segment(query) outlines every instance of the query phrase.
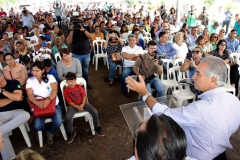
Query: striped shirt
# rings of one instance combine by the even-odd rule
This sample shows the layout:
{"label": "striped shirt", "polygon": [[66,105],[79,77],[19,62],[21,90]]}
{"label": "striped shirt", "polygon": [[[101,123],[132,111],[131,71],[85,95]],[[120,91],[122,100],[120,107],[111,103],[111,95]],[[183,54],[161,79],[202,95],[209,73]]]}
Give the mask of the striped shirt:
{"label": "striped shirt", "polygon": [[230,136],[239,128],[240,120],[240,102],[237,97],[229,93],[227,93],[223,87],[219,87],[208,91],[201,94],[199,97],[201,100],[191,103],[187,106],[172,109],[164,105],[157,103],[153,106],[152,112],[159,115],[164,114],[170,117],[178,123],[182,127],[185,132],[187,139],[187,156],[195,158],[199,160],[208,160],[213,159],[217,156],[223,152],[228,148],[232,148],[232,145],[230,143]]}

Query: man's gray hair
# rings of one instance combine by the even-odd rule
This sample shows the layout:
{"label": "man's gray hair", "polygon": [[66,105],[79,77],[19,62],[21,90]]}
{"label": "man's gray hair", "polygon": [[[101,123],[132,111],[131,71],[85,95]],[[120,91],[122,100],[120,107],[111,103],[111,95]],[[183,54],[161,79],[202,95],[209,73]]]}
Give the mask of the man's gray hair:
{"label": "man's gray hair", "polygon": [[128,40],[130,38],[135,38],[137,37],[133,34],[131,34],[128,36]]}
{"label": "man's gray hair", "polygon": [[206,78],[207,77],[209,78],[215,76],[217,80],[216,82],[216,85],[220,87],[224,87],[226,83],[227,77],[227,66],[226,66],[227,64],[221,59],[217,57],[212,56],[210,57],[206,57],[201,60],[201,63],[207,63],[208,66],[207,67],[205,71]]}

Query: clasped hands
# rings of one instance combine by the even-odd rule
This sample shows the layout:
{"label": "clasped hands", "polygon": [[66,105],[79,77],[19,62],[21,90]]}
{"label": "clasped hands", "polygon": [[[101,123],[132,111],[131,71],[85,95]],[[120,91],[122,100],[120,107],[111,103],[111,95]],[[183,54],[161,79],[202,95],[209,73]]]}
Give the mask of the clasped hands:
{"label": "clasped hands", "polygon": [[43,100],[45,101],[37,101],[38,104],[37,105],[40,109],[44,109],[48,106],[51,101],[48,99]]}

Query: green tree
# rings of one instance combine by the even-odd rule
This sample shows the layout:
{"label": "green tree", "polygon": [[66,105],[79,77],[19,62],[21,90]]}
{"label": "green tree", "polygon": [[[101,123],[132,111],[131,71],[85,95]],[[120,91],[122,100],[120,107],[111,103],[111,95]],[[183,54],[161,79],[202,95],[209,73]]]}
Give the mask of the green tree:
{"label": "green tree", "polygon": [[204,3],[208,9],[209,8],[211,7],[211,6],[214,2],[214,0],[205,0]]}

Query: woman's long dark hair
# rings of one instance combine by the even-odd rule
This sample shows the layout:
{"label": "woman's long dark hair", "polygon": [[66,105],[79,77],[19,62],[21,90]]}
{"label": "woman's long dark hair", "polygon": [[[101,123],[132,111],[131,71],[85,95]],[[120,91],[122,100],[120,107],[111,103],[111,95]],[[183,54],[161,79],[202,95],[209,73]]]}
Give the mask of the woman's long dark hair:
{"label": "woman's long dark hair", "polygon": [[140,160],[183,160],[185,157],[186,153],[187,143],[186,136],[182,128],[171,118],[163,114],[158,117],[157,115],[152,115],[148,121],[144,130],[139,130],[137,135],[136,146],[138,156]]}
{"label": "woman's long dark hair", "polygon": [[[40,61],[36,61],[31,65],[31,69],[30,67],[31,71],[33,67],[36,67],[41,70],[44,70],[44,64]],[[48,79],[46,71],[44,71],[42,75],[42,78],[43,82],[48,83],[49,79]]]}
{"label": "woman's long dark hair", "polygon": [[222,39],[218,41],[216,51],[217,49],[217,53],[219,51],[219,47],[223,41],[224,42],[226,43],[226,47],[224,51],[223,50],[223,54],[225,54],[229,52],[226,50],[227,46],[227,44],[226,40]]}

